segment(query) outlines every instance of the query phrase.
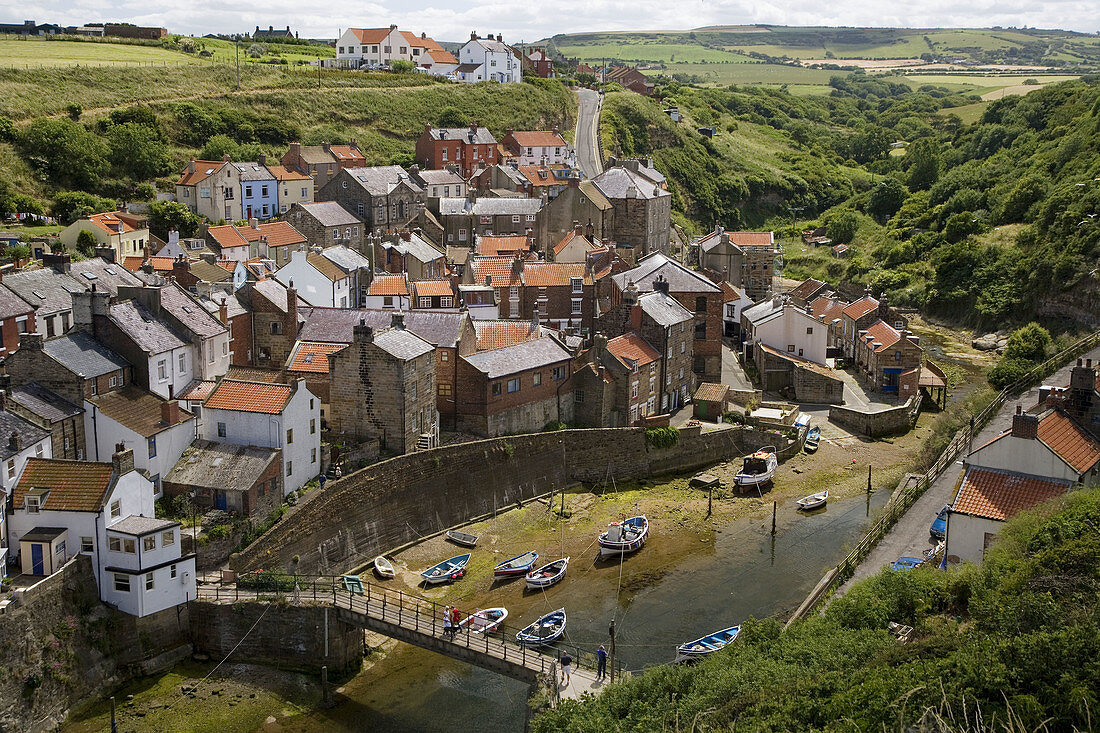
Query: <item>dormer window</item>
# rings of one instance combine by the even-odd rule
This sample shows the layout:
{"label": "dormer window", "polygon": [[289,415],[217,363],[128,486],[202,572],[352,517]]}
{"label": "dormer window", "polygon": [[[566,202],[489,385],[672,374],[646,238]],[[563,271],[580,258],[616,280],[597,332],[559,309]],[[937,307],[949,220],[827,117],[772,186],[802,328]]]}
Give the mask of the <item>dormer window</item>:
{"label": "dormer window", "polygon": [[38,496],[32,496],[28,495],[25,499],[25,506],[28,514],[38,514],[40,510],[40,500]]}

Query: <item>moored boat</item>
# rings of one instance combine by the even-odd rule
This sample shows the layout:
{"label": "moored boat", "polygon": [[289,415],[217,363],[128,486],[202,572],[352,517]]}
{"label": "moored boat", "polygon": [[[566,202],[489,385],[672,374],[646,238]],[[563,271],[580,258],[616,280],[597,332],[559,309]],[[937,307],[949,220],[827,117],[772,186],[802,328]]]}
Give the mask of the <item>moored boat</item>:
{"label": "moored boat", "polygon": [[600,549],[601,556],[607,556],[620,555],[636,551],[642,547],[647,539],[649,526],[648,520],[643,514],[623,521],[610,523],[606,532],[599,535],[598,542]]}
{"label": "moored boat", "polygon": [[736,639],[741,627],[737,625],[711,634],[681,645],[677,649],[677,662],[703,657],[721,649]]}
{"label": "moored boat", "polygon": [[799,510],[808,511],[822,507],[826,505],[829,493],[828,490],[806,496],[796,501]]}
{"label": "moored boat", "polygon": [[564,578],[570,558],[565,557],[546,564],[539,568],[532,570],[527,574],[526,583],[527,587],[538,589],[550,587]]}
{"label": "moored boat", "polygon": [[805,451],[809,453],[815,452],[819,448],[820,434],[820,428],[815,426],[808,431],[804,445]]}
{"label": "moored boat", "polygon": [[395,569],[390,560],[383,556],[377,556],[373,562],[376,573],[383,578],[395,578]]}
{"label": "moored boat", "polygon": [[508,615],[507,609],[502,607],[480,609],[459,622],[459,627],[473,633],[489,633],[496,630]]}
{"label": "moored boat", "polygon": [[494,569],[494,576],[499,577],[510,577],[522,575],[526,575],[532,568],[539,557],[539,553],[535,551],[528,551],[500,563]]}
{"label": "moored boat", "polygon": [[517,643],[528,646],[537,646],[549,644],[555,642],[563,635],[567,621],[565,609],[561,609],[545,614],[516,634]]}
{"label": "moored boat", "polygon": [[421,575],[429,585],[441,584],[459,579],[464,576],[466,566],[470,558],[470,553],[452,557],[422,572]]}
{"label": "moored boat", "polygon": [[742,469],[735,476],[735,484],[740,487],[759,487],[771,481],[777,469],[778,463],[774,447],[767,446],[745,457]]}
{"label": "moored boat", "polygon": [[479,537],[476,535],[455,530],[447,530],[444,535],[451,541],[458,545],[471,548],[475,547]]}

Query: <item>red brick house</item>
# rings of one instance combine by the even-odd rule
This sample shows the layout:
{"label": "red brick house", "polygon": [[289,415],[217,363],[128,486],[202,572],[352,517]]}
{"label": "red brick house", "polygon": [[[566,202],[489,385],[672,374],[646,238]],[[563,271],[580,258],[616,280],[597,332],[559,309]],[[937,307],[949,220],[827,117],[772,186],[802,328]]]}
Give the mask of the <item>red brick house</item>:
{"label": "red brick house", "polygon": [[283,155],[280,161],[285,168],[310,176],[314,179],[314,190],[318,189],[327,183],[341,169],[362,167],[366,165],[366,159],[358,148],[356,139],[351,138],[348,145],[334,145],[327,143],[315,146],[303,146],[297,142],[291,142],[288,151]]}
{"label": "red brick house", "polygon": [[6,287],[0,284],[0,362],[8,355],[16,351],[19,346],[19,333],[36,333],[35,308]]}
{"label": "red brick house", "polygon": [[526,55],[526,59],[530,64],[532,71],[538,76],[542,78],[554,78],[554,69],[553,62],[549,55],[544,48],[539,47],[532,50]]}
{"label": "red brick house", "polygon": [[464,176],[468,178],[483,164],[493,166],[498,162],[497,149],[497,142],[488,129],[472,123],[469,128],[435,128],[426,123],[424,132],[417,141],[415,153],[417,161],[424,168],[437,169],[444,168],[449,164],[458,164]]}
{"label": "red brick house", "polygon": [[654,84],[646,76],[634,68],[626,67],[611,67],[602,74],[603,81],[618,83],[626,89],[647,96],[652,95]]}

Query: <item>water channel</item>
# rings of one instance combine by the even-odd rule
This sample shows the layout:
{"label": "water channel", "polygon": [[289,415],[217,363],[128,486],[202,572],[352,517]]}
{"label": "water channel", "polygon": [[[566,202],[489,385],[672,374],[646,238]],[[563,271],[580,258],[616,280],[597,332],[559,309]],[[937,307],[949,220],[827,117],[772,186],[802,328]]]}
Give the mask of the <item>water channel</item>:
{"label": "water channel", "polygon": [[[889,498],[887,490],[832,503],[825,510],[805,517],[792,509],[792,501],[778,511],[776,536],[771,536],[771,518],[739,519],[725,526],[711,543],[664,571],[659,580],[633,594],[623,592],[618,603],[613,589],[597,596],[566,598],[569,616],[568,643],[589,651],[607,641],[608,621],[614,616],[618,625],[617,653],[625,668],[634,671],[673,660],[675,645],[748,618],[790,614],[819,580],[826,569],[837,564],[868,527],[872,516]],[[522,684],[414,647],[400,646],[381,662],[345,684],[337,707],[282,721],[284,731],[353,730],[416,732],[473,730],[522,731],[524,723],[527,688]]]}

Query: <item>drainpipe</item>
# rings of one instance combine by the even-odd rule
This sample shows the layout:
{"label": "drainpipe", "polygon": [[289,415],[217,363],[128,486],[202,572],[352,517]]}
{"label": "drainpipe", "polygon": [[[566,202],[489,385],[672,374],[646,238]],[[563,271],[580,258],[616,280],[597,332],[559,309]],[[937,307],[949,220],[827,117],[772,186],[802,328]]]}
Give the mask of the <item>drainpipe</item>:
{"label": "drainpipe", "polygon": [[[93,403],[92,411],[93,433],[93,439],[95,447],[96,462],[100,461],[99,454],[98,442],[97,419],[96,414],[97,410],[96,406]],[[74,450],[75,448],[75,429],[74,431]]]}

